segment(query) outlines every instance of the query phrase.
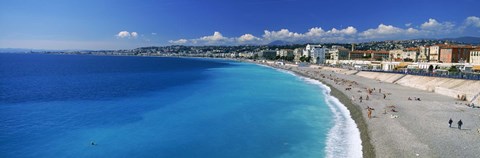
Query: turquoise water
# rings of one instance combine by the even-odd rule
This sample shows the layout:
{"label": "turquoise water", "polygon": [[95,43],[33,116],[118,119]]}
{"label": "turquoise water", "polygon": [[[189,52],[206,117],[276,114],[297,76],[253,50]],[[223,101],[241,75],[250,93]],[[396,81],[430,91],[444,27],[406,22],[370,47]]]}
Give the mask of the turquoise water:
{"label": "turquoise water", "polygon": [[328,95],[328,88],[313,81],[267,67],[233,61],[202,59],[168,58],[113,57],[0,54],[0,82],[0,98],[0,157],[247,157],[358,157],[359,135],[346,110],[336,99]]}

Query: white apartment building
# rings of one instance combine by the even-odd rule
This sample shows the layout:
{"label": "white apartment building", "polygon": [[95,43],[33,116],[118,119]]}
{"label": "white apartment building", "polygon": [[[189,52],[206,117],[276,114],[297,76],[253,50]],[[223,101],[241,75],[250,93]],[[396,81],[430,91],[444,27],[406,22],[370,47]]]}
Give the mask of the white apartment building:
{"label": "white apartment building", "polygon": [[322,47],[321,45],[311,45],[309,43],[303,51],[303,55],[307,57],[311,57],[311,58],[310,62],[316,64],[321,64],[325,63],[325,53],[327,49]]}
{"label": "white apartment building", "polygon": [[470,59],[469,63],[475,65],[480,65],[480,49],[473,49],[475,50],[471,50],[470,53]]}

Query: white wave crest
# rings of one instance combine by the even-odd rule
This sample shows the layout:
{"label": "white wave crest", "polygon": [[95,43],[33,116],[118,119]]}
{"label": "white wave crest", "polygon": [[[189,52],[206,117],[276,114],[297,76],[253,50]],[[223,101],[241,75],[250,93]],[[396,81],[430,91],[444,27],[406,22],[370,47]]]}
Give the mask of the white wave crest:
{"label": "white wave crest", "polygon": [[265,67],[271,68],[281,72],[296,76],[301,79],[310,84],[316,85],[323,90],[324,94],[326,103],[329,107],[333,114],[334,122],[334,126],[330,130],[327,137],[326,141],[326,146],[325,150],[327,158],[359,158],[363,157],[362,148],[362,141],[360,137],[360,132],[355,122],[352,118],[349,111],[346,106],[341,103],[338,99],[334,97],[330,94],[331,90],[329,87],[319,81],[309,78],[298,75],[290,71],[269,66],[258,64],[259,65]]}
{"label": "white wave crest", "polygon": [[333,114],[334,120],[334,126],[330,130],[327,137],[326,152],[326,157],[331,158],[357,158],[362,157],[362,148],[359,130],[355,122],[352,118],[349,111],[346,106],[342,104],[339,100],[331,95],[330,94],[331,89],[319,81],[303,77],[303,79],[309,83],[319,86],[324,92],[326,98],[326,102]]}

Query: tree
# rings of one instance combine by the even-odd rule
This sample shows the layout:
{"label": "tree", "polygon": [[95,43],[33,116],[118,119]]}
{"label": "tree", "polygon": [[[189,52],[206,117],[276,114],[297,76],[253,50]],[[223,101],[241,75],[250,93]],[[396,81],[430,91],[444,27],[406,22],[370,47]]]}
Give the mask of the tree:
{"label": "tree", "polygon": [[300,56],[300,60],[301,62],[305,62],[306,60],[305,56],[302,56],[301,58]]}
{"label": "tree", "polygon": [[459,72],[459,69],[454,66],[452,66],[447,70],[450,72]]}
{"label": "tree", "polygon": [[258,59],[259,55],[258,57],[258,54],[254,54],[253,59]]}

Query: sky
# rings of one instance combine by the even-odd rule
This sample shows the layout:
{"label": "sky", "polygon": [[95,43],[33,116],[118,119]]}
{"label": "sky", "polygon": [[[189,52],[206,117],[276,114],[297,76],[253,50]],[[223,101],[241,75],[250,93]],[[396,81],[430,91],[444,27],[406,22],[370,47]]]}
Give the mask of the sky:
{"label": "sky", "polygon": [[336,42],[342,43],[387,40],[473,36],[480,37],[480,0],[0,0],[0,48],[57,49],[128,49],[145,46],[188,45],[241,45],[266,44],[278,40],[295,43],[313,43]]}

